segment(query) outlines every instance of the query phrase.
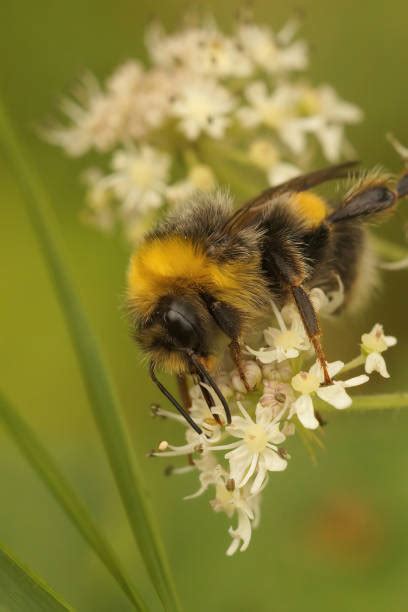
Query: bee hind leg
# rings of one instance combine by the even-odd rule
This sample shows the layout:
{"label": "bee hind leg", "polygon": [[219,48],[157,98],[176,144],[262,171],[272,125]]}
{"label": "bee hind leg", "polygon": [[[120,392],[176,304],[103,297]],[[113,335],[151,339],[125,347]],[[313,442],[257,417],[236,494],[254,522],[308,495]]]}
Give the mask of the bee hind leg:
{"label": "bee hind leg", "polygon": [[325,385],[330,385],[332,382],[327,366],[327,360],[320,340],[321,332],[317,316],[312,303],[305,289],[300,285],[291,285],[290,287],[296,305],[302,320],[305,329],[309,339],[315,350],[317,358],[323,371]]}
{"label": "bee hind leg", "polygon": [[404,198],[408,196],[408,172],[406,172],[399,180],[396,185],[397,193],[399,198]]}

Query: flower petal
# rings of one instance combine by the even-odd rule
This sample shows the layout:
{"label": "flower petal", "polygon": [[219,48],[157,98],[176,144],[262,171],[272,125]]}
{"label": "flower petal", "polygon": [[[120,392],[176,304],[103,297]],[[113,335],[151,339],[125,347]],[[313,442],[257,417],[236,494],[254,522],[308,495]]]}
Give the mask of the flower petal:
{"label": "flower petal", "polygon": [[[338,360],[338,361],[327,363],[327,369],[329,374],[332,378],[338,374],[344,366],[344,362]],[[321,366],[319,362],[317,362],[310,368],[309,372],[318,377],[323,383],[324,378],[323,371]]]}
{"label": "flower petal", "polygon": [[350,397],[347,393],[344,388],[344,383],[337,381],[331,385],[324,387],[319,388],[317,391],[317,395],[323,400],[338,409],[344,409],[348,407],[353,403]]}
{"label": "flower petal", "polygon": [[253,355],[263,364],[269,364],[277,360],[277,353],[276,349],[271,350],[265,349],[256,350],[252,349],[248,346],[247,345],[247,350]]}
{"label": "flower petal", "polygon": [[319,427],[319,423],[316,418],[314,414],[313,403],[311,397],[308,395],[301,395],[294,403],[293,405],[295,408],[298,417],[303,426],[310,429],[315,429]]}
{"label": "flower petal", "polygon": [[268,441],[274,444],[280,444],[284,442],[286,438],[284,434],[279,430],[279,426],[278,424],[274,424],[267,427],[268,437]]}
{"label": "flower petal", "polygon": [[[269,471],[282,471],[286,469],[287,465],[287,461],[281,457],[278,453],[270,449],[265,450],[263,455],[266,469]],[[251,489],[251,493],[253,492]]]}
{"label": "flower petal", "polygon": [[374,371],[379,372],[381,376],[385,378],[389,378],[390,376],[387,369],[385,361],[383,357],[380,353],[374,352],[369,354],[366,360],[365,365],[365,370],[368,375]]}
{"label": "flower petal", "polygon": [[267,469],[266,465],[259,465],[258,468],[258,472],[252,484],[250,491],[251,494],[255,494],[259,492],[261,489],[267,476]]}
{"label": "flower petal", "polygon": [[346,388],[358,386],[367,382],[368,382],[369,378],[368,376],[363,374],[352,378],[347,380],[343,383]]}

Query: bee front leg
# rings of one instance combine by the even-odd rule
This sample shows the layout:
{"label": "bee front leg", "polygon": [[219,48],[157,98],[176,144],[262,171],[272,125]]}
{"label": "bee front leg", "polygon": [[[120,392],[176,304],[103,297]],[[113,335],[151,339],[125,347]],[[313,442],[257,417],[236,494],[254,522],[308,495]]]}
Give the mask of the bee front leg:
{"label": "bee front leg", "polygon": [[241,323],[241,316],[236,308],[225,302],[218,300],[207,294],[202,295],[209,311],[217,325],[226,336],[231,339],[229,346],[231,357],[238,371],[240,378],[248,392],[250,387],[246,378],[242,363],[242,357],[240,344],[238,339],[240,335],[242,326]]}
{"label": "bee front leg", "polygon": [[238,371],[240,378],[244,385],[248,393],[251,389],[246,377],[242,363],[242,359],[241,348],[238,339],[234,338],[229,345],[231,357]]}
{"label": "bee front leg", "polygon": [[191,407],[191,400],[188,387],[187,380],[186,376],[183,374],[179,374],[181,375],[177,375],[177,383],[180,397],[182,404],[187,411],[189,411]]}

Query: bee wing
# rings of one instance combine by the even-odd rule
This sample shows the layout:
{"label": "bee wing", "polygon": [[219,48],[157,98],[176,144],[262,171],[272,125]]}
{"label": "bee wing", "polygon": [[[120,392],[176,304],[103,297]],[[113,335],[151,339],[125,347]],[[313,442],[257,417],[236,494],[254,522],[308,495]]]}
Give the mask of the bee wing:
{"label": "bee wing", "polygon": [[348,176],[349,171],[359,163],[358,161],[352,161],[328,167],[309,173],[295,177],[279,185],[267,189],[254,198],[247,202],[232,214],[225,224],[224,231],[229,233],[236,232],[255,223],[264,211],[266,206],[276,197],[284,193],[304,191],[330,180],[341,178]]}

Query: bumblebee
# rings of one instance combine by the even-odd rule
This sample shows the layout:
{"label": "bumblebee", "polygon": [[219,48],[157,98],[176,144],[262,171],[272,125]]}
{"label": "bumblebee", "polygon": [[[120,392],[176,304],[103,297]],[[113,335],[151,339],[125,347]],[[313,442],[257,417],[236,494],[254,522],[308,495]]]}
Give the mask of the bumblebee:
{"label": "bumblebee", "polygon": [[214,401],[205,386],[210,386],[221,401],[226,413],[227,423],[231,421],[230,410],[212,375],[222,343],[229,342],[232,357],[246,385],[240,358],[241,340],[269,310],[272,298],[280,307],[291,301],[296,305],[323,372],[326,385],[331,383],[322,346],[319,323],[309,296],[310,288],[319,287],[326,291],[335,290],[339,277],[344,287],[345,305],[350,305],[367,289],[374,275],[375,261],[371,252],[365,222],[395,207],[397,200],[408,195],[408,171],[396,182],[375,172],[360,179],[336,206],[331,206],[311,189],[327,181],[346,177],[357,162],[348,162],[303,175],[266,190],[234,211],[229,195],[220,191],[210,195],[198,194],[191,204],[171,214],[149,233],[131,258],[128,274],[128,302],[135,338],[150,360],[150,376],[158,387],[197,432],[202,432],[188,412],[157,378],[156,368],[181,376],[194,373],[203,384],[203,394],[211,410]]}

